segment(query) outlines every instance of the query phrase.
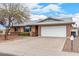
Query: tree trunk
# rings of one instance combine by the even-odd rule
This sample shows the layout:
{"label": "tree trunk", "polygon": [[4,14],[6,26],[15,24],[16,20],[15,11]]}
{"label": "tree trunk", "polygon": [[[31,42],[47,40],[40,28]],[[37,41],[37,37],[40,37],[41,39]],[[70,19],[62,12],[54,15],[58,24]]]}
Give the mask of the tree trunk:
{"label": "tree trunk", "polygon": [[8,37],[6,36],[8,36],[6,32],[5,35],[5,40],[8,40]]}
{"label": "tree trunk", "polygon": [[7,29],[5,33],[5,40],[8,40],[8,34],[10,30],[11,29]]}
{"label": "tree trunk", "polygon": [[9,16],[9,22],[7,30],[6,28],[5,36],[5,40],[8,40],[8,34],[10,30],[13,25],[13,22],[11,27],[10,27],[12,20],[11,22],[11,17],[13,16]]}
{"label": "tree trunk", "polygon": [[79,26],[78,28],[78,38],[79,36]]}

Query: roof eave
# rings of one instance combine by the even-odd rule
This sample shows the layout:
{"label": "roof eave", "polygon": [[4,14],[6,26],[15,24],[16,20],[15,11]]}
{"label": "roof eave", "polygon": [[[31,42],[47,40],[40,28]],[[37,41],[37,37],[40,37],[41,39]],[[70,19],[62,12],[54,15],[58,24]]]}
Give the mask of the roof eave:
{"label": "roof eave", "polygon": [[33,24],[26,24],[30,26],[35,25],[62,25],[71,24],[75,24],[75,22],[69,22],[67,23],[62,23],[52,24],[48,23],[50,24],[37,24],[39,23]]}

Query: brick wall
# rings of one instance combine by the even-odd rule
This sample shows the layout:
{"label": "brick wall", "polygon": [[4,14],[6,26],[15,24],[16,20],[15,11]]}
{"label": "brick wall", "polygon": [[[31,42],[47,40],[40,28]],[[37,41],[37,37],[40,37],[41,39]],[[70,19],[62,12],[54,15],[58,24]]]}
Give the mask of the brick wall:
{"label": "brick wall", "polygon": [[[24,28],[25,27],[21,26],[19,28],[18,26],[18,31],[16,32],[24,32]],[[12,28],[11,28],[10,32],[15,32],[15,27],[14,27]]]}
{"label": "brick wall", "polygon": [[24,27],[22,25],[20,28],[19,26],[18,32],[24,32]]}
{"label": "brick wall", "polygon": [[35,27],[36,26],[31,26],[30,36],[35,36],[35,29],[36,31]]}
{"label": "brick wall", "polygon": [[66,25],[66,31],[67,37],[70,37],[71,36],[72,26],[73,25],[70,24]]}
{"label": "brick wall", "polygon": [[[75,52],[79,52],[78,48],[79,44],[79,39],[78,38],[74,39],[72,45],[71,44],[70,36],[71,36],[72,27],[69,23],[69,25],[67,25],[67,38],[65,42],[63,47],[63,51]],[[72,48],[72,49],[71,50],[71,48]]]}

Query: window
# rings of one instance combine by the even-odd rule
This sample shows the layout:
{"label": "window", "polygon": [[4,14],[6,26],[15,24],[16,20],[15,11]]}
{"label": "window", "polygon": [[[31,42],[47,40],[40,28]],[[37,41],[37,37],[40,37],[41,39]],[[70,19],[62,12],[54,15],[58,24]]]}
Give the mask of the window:
{"label": "window", "polygon": [[18,31],[18,27],[15,27],[15,31]]}
{"label": "window", "polygon": [[29,26],[25,26],[24,29],[25,32],[30,32],[30,27]]}
{"label": "window", "polygon": [[76,32],[74,31],[72,31],[71,34],[72,35],[75,37],[76,37]]}

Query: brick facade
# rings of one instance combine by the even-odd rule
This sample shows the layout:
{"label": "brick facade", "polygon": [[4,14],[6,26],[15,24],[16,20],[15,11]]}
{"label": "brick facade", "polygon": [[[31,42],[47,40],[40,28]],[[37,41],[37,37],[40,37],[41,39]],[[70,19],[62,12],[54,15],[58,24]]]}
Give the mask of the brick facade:
{"label": "brick facade", "polygon": [[30,36],[35,36],[35,30],[36,32],[35,26],[31,26]]}
{"label": "brick facade", "polygon": [[71,24],[67,24],[66,27],[66,33],[67,37],[70,37],[71,36],[72,26]]}
{"label": "brick facade", "polygon": [[[41,37],[41,25],[39,25],[37,30],[36,26],[31,26],[31,29],[30,36],[36,36],[37,33],[39,37],[40,35]],[[49,25],[51,26],[66,26],[66,37],[70,37],[71,36],[72,26],[71,24],[66,24],[68,25]],[[38,31],[38,32],[35,31],[39,30]],[[44,25],[47,26],[48,26],[48,25]]]}
{"label": "brick facade", "polygon": [[11,32],[24,32],[24,28],[25,27],[22,26],[18,27],[17,31],[15,31],[15,28],[17,27],[12,27],[10,31]]}
{"label": "brick facade", "polygon": [[20,28],[19,26],[18,32],[24,32],[24,27],[22,25]]}
{"label": "brick facade", "polygon": [[[41,25],[37,25],[39,26],[31,26],[30,36],[41,36]],[[66,24],[68,25],[49,25],[51,26],[66,26],[66,36],[69,37],[71,36],[72,26],[71,24]],[[25,27],[21,26],[19,28],[18,26],[18,31],[16,32],[24,32],[24,28]],[[15,28],[14,26],[11,30],[11,32],[15,32]],[[48,25],[44,25],[47,26],[48,26]],[[43,26],[43,25],[42,24],[42,26]]]}

